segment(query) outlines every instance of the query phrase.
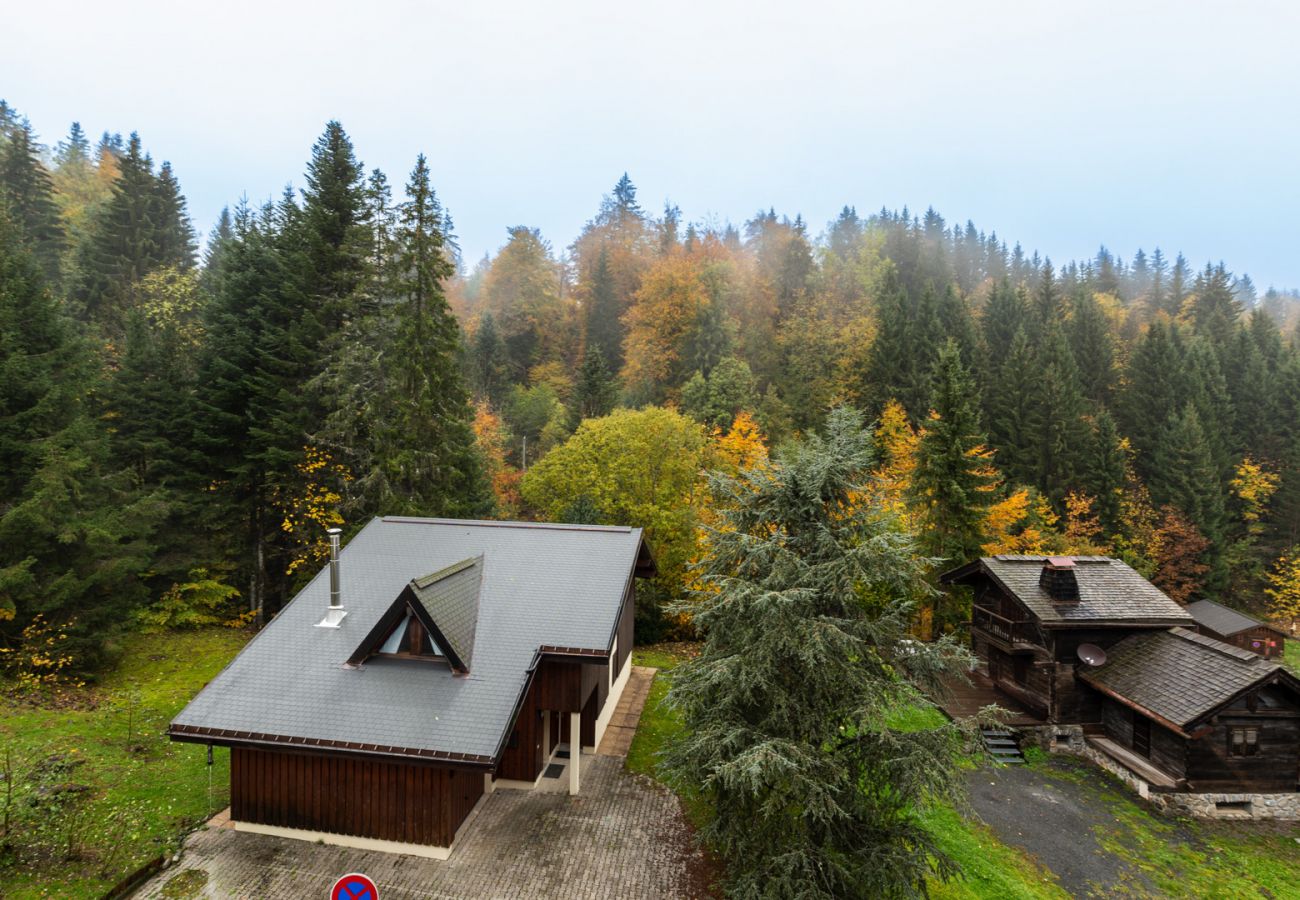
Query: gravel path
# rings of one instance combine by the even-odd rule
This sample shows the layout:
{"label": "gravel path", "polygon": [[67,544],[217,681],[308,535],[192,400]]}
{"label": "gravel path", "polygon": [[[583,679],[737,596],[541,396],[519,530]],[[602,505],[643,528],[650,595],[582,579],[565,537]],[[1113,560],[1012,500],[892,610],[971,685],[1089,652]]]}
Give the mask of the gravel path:
{"label": "gravel path", "polygon": [[1134,885],[1154,890],[1145,875],[1101,847],[1094,828],[1113,824],[1114,818],[1102,797],[1107,786],[1099,773],[1053,759],[1035,766],[983,766],[968,775],[971,807],[1004,843],[1024,850],[1057,875],[1062,887],[1076,897],[1112,897],[1131,894]]}

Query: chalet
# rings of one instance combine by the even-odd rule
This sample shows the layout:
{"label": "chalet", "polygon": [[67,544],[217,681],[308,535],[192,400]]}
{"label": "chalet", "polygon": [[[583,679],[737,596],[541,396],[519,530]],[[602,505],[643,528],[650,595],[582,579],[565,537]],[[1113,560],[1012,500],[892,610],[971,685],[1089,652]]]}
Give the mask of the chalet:
{"label": "chalet", "polygon": [[1238,611],[1209,600],[1201,600],[1188,604],[1187,611],[1194,617],[1197,632],[1251,651],[1267,659],[1278,658],[1284,656],[1286,635],[1283,630]]}
{"label": "chalet", "polygon": [[995,702],[1013,711],[1011,722],[1024,737],[1036,738],[1049,749],[1079,752],[1115,774],[1158,805],[1197,815],[1300,819],[1300,682],[1281,666],[1248,649],[1197,631],[1198,619],[1121,561],[1102,557],[995,556],[978,560],[942,575],[943,583],[968,586],[972,591],[971,648],[981,664],[971,675],[981,702]]}
{"label": "chalet", "polygon": [[231,817],[236,829],[444,859],[485,792],[560,786],[578,794],[583,753],[594,752],[630,673],[636,577],[652,575],[655,566],[638,528],[385,517],[371,520],[342,551],[333,532],[331,561],[169,725],[171,739],[231,748]]}

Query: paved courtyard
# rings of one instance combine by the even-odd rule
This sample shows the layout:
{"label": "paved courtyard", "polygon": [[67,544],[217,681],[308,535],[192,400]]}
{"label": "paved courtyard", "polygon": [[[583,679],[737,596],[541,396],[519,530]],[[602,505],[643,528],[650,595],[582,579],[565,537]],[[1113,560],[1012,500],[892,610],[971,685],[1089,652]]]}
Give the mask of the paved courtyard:
{"label": "paved courtyard", "polygon": [[[598,755],[583,755],[580,796],[501,789],[486,797],[464,829],[449,860],[441,861],[338,847],[234,831],[214,824],[189,836],[180,860],[142,887],[136,898],[217,898],[221,900],[291,900],[326,897],[336,878],[349,872],[362,872],[374,879],[384,900],[467,900],[471,898],[680,898],[699,897],[702,866],[675,796],[646,778],[626,772],[622,758],[642,705],[635,699],[616,715],[620,729],[608,732]],[[641,671],[624,692],[643,701],[654,670]]]}

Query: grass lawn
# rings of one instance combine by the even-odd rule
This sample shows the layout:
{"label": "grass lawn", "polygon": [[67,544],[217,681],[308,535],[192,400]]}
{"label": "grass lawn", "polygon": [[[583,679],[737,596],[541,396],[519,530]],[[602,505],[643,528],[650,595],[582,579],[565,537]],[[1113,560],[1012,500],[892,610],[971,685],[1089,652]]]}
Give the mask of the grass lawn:
{"label": "grass lawn", "polygon": [[[215,748],[215,765],[209,769],[203,745],[173,744],[162,734],[168,722],[242,647],[248,636],[227,628],[129,637],[120,665],[88,692],[86,708],[32,709],[0,700],[0,742],[14,754],[17,784],[31,768],[56,757],[66,761],[64,780],[86,786],[80,812],[55,826],[40,847],[30,849],[19,835],[19,857],[0,860],[0,896],[7,898],[49,897],[96,898],[142,864],[174,846],[181,831],[227,805],[229,761],[225,749]],[[66,837],[70,828],[82,850],[78,858],[67,860],[51,846],[56,837]]]}

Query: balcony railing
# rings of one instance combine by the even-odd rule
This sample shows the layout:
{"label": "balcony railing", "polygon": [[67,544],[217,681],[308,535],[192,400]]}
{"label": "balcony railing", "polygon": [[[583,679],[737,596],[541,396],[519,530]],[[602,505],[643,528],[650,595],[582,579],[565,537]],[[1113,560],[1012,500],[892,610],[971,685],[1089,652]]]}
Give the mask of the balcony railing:
{"label": "balcony railing", "polygon": [[1011,620],[981,606],[974,606],[972,612],[972,627],[978,628],[1009,645],[1022,644],[1038,644],[1037,636],[1032,622]]}

